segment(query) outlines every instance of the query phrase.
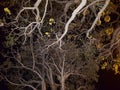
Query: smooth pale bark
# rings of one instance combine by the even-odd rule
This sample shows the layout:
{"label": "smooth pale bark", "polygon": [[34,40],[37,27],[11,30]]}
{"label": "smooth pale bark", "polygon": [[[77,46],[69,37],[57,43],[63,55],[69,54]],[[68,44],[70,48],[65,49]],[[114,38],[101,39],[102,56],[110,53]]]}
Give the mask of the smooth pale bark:
{"label": "smooth pale bark", "polygon": [[65,26],[65,30],[61,37],[57,40],[59,41],[62,40],[63,37],[67,34],[68,30],[68,28],[70,24],[74,19],[79,11],[87,4],[87,0],[82,0],[78,7],[73,11],[72,15],[68,21],[67,22]]}

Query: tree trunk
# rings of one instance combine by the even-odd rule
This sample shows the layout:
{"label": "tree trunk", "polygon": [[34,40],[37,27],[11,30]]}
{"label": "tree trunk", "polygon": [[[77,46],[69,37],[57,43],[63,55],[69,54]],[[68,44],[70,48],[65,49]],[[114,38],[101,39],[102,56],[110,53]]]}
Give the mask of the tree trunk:
{"label": "tree trunk", "polygon": [[62,77],[61,84],[61,90],[65,90],[65,81],[64,77]]}
{"label": "tree trunk", "polygon": [[57,90],[57,88],[54,84],[51,86],[52,90]]}
{"label": "tree trunk", "polygon": [[42,90],[46,90],[46,84],[44,80],[42,82]]}

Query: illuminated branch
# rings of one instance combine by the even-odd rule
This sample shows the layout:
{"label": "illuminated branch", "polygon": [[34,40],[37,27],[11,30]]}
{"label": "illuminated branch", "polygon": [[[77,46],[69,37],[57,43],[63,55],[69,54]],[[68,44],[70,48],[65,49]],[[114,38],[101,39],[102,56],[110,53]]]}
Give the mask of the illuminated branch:
{"label": "illuminated branch", "polygon": [[61,48],[62,44],[61,46],[62,41],[61,41],[66,34],[67,34],[70,23],[73,21],[79,11],[87,4],[87,0],[82,0],[78,7],[73,11],[72,15],[68,21],[67,22],[65,26],[65,29],[63,33],[60,38],[56,39],[58,40],[47,47],[49,47],[57,43],[60,43],[59,47]]}
{"label": "illuminated branch", "polygon": [[91,39],[89,35],[91,31],[92,31],[95,26],[97,22],[100,18],[102,14],[102,13],[106,8],[108,5],[110,1],[111,0],[106,0],[105,4],[101,10],[99,12],[92,25],[88,31],[87,32],[87,36],[86,34],[87,38]]}

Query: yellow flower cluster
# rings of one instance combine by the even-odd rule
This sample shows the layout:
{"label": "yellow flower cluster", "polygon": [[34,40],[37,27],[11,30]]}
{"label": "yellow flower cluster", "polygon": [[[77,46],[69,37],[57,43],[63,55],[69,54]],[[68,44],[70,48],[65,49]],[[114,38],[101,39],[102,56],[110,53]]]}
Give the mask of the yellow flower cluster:
{"label": "yellow flower cluster", "polygon": [[101,15],[103,18],[105,23],[106,23],[110,22],[111,18],[109,14],[111,13],[108,11],[104,11],[104,13],[103,11]]}
{"label": "yellow flower cluster", "polygon": [[46,30],[45,35],[48,37],[50,37],[50,32],[47,32]]}
{"label": "yellow flower cluster", "polygon": [[49,25],[51,25],[55,24],[55,22],[54,18],[50,18],[49,21]]}
{"label": "yellow flower cluster", "polygon": [[[109,5],[105,11],[103,11],[101,15],[105,23],[107,23],[111,21],[111,17],[110,16],[111,12],[116,10],[117,8],[117,6],[112,2],[110,2]],[[98,20],[97,24],[98,26],[101,25],[102,21],[101,23],[101,20]]]}
{"label": "yellow flower cluster", "polygon": [[[105,24],[106,23],[110,22],[111,18],[108,13],[107,15],[107,12],[102,12],[102,15],[101,15],[104,19]],[[100,26],[102,23],[103,22],[99,19],[96,24],[98,25],[96,26]]]}
{"label": "yellow flower cluster", "polygon": [[117,58],[116,62],[115,63],[114,65],[113,63],[113,68],[112,69],[114,70],[115,74],[120,74],[120,58]]}
{"label": "yellow flower cluster", "polygon": [[114,64],[113,67],[114,72],[115,70],[115,74],[119,74],[118,73],[120,74],[120,71],[118,69],[119,65],[118,64]]}

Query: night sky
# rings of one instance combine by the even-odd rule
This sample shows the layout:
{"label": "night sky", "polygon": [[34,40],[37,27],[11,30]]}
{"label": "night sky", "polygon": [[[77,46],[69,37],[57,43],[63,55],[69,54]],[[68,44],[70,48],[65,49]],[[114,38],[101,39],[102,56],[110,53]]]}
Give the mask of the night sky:
{"label": "night sky", "polygon": [[120,75],[119,74],[115,75],[114,72],[113,72],[109,70],[110,71],[102,70],[104,71],[100,71],[100,74],[98,86],[98,90],[120,90]]}

